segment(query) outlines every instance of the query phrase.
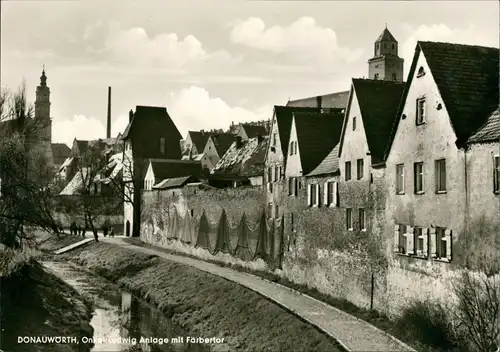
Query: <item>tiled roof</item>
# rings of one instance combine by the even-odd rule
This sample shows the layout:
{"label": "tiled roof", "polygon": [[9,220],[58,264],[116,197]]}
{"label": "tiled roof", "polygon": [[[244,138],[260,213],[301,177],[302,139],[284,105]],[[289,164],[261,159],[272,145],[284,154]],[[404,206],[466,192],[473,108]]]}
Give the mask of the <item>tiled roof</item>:
{"label": "tiled roof", "polygon": [[86,179],[88,174],[88,168],[83,168],[77,172],[72,179],[61,192],[60,195],[77,195],[82,190],[84,179]]}
{"label": "tiled roof", "polygon": [[220,157],[222,157],[226,152],[234,141],[236,140],[236,136],[232,134],[228,133],[219,133],[210,137],[214,143],[216,149],[219,156]]}
{"label": "tiled roof", "polygon": [[180,133],[168,113],[166,107],[142,106],[136,106],[136,110],[132,119],[121,136],[122,139],[130,138],[131,134],[136,129],[138,124],[140,124],[142,128],[146,127],[146,129],[167,128],[172,135],[172,138],[176,139],[176,143],[182,139]]}
{"label": "tiled roof", "polygon": [[468,142],[471,143],[494,142],[500,142],[500,112],[498,107],[490,116],[484,125],[475,133],[469,138]]}
{"label": "tiled roof", "polygon": [[168,178],[174,178],[191,175],[199,178],[202,174],[202,170],[201,163],[196,161],[181,160],[167,159],[149,159],[152,166],[156,184]]}
{"label": "tiled roof", "polygon": [[397,41],[387,28],[385,28],[375,42],[396,42],[397,44]]}
{"label": "tiled roof", "polygon": [[336,173],[339,172],[339,156],[338,158],[339,146],[340,144],[338,143],[315,169],[305,176],[317,176]]}
{"label": "tiled roof", "polygon": [[97,175],[94,181],[100,181],[105,184],[109,184],[112,180],[118,177],[121,177],[123,168],[124,167],[123,162],[123,153],[118,153],[111,156],[108,163],[101,174],[105,177],[101,179],[100,175]]}
{"label": "tiled roof", "polygon": [[[485,122],[498,105],[499,97],[499,49],[497,48],[437,42],[425,42],[419,41],[416,46],[415,53],[409,74],[409,81],[403,95],[403,102],[405,100],[415,72],[419,54],[423,53],[435,82],[448,112],[452,126],[456,134],[458,147],[462,146],[474,132],[478,130]],[[392,129],[390,142],[384,156],[387,156],[397,129],[404,104],[398,110],[398,116]]]}
{"label": "tiled roof", "polygon": [[200,153],[204,150],[206,144],[210,136],[214,134],[213,132],[209,132],[203,131],[204,132],[198,131],[188,131],[189,136],[190,135],[192,143],[196,148],[197,152]]}
{"label": "tiled roof", "polygon": [[54,164],[59,165],[63,164],[66,159],[71,155],[71,150],[66,144],[62,143],[52,143],[51,146],[53,156]]}
{"label": "tiled roof", "polygon": [[318,107],[318,99],[321,98],[321,108],[346,108],[348,103],[349,91],[342,91],[339,92],[318,96],[311,97],[289,101],[287,104],[288,107]]}
{"label": "tiled roof", "polygon": [[[405,82],[397,82],[380,80],[360,79],[352,79],[352,88],[357,98],[366,135],[368,147],[370,151],[373,165],[383,160],[385,149],[389,142],[391,127],[394,122],[398,108],[405,86]],[[341,143],[339,153],[342,151],[343,146]],[[345,125],[343,132],[345,134]]]}
{"label": "tiled roof", "polygon": [[268,135],[268,132],[265,126],[252,125],[248,124],[242,124],[240,128],[244,128],[245,132],[249,139],[254,138],[258,136],[264,136]]}
{"label": "tiled roof", "polygon": [[316,168],[323,160],[339,141],[342,127],[344,114],[340,111],[332,113],[295,113],[294,118],[298,142],[298,146],[302,167],[303,176],[307,174]]}
{"label": "tiled roof", "polygon": [[318,113],[322,110],[319,108],[306,107],[284,106],[274,106],[274,112],[276,120],[278,127],[278,131],[281,144],[281,148],[284,156],[286,156],[288,152],[288,148],[291,126],[293,117],[293,113],[298,112],[314,112]]}
{"label": "tiled roof", "polygon": [[166,179],[157,184],[152,187],[154,189],[165,189],[176,188],[184,186],[191,178],[192,180],[192,176],[188,175],[188,176]]}
{"label": "tiled roof", "polygon": [[243,177],[259,176],[263,175],[265,166],[265,155],[268,143],[268,138],[252,138],[242,142],[241,148],[236,148],[236,143],[233,143],[229,149],[213,168],[211,172],[213,175],[236,176],[245,176]]}

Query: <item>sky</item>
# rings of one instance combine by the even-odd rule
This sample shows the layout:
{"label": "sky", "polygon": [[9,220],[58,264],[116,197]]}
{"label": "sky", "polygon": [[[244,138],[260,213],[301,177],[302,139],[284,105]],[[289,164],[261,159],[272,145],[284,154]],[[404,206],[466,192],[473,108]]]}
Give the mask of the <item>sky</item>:
{"label": "sky", "polygon": [[273,118],[273,105],[284,105],[290,100],[348,90],[351,78],[368,77],[368,61],[373,55],[373,44],[386,25],[399,42],[399,55],[405,59],[405,77],[408,73],[417,39],[499,47],[499,1],[489,1],[284,1],[200,0],[132,0],[110,1],[78,0],[30,1],[1,1],[1,88],[15,90],[25,79],[30,100],[34,102],[36,90],[44,64],[51,93],[51,116],[53,120],[53,142],[62,142],[71,145],[74,138],[83,139],[106,138],[107,88],[112,86],[112,136],[124,131],[128,121],[128,111],[139,105],[165,106],[183,136],[190,130],[226,128],[233,123]]}

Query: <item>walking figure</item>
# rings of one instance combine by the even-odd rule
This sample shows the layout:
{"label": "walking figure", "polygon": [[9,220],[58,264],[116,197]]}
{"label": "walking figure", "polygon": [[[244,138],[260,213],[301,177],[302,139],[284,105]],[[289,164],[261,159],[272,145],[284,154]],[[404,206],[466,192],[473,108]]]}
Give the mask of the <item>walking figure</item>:
{"label": "walking figure", "polygon": [[110,230],[109,236],[114,238],[114,230],[112,226]]}

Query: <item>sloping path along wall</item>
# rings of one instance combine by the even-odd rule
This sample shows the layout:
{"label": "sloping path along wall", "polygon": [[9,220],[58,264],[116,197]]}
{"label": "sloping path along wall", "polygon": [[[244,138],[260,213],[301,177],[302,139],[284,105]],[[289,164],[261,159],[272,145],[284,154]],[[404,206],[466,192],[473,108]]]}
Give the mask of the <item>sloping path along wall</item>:
{"label": "sloping path along wall", "polygon": [[101,238],[100,241],[111,243],[129,249],[156,256],[190,266],[224,278],[246,287],[262,295],[314,325],[340,343],[348,352],[374,351],[387,352],[403,352],[415,350],[383,331],[357,318],[313,298],[286,287],[247,273],[240,272],[203,261],[181,256],[173,255],[155,249],[136,246],[126,242],[121,238]]}

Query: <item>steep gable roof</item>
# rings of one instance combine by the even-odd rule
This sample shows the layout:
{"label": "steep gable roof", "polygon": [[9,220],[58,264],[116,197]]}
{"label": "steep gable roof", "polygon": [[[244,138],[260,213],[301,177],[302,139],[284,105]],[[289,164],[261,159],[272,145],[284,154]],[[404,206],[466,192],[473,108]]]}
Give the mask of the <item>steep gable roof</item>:
{"label": "steep gable roof", "polygon": [[415,52],[409,74],[409,79],[404,91],[402,101],[397,113],[397,117],[392,128],[390,142],[385,153],[385,159],[387,157],[399,124],[399,120],[403,110],[405,101],[415,73],[419,55],[423,53],[435,82],[448,112],[451,124],[457,138],[456,145],[461,147],[475,131],[483,125],[492,112],[497,108],[499,99],[499,49],[497,48],[437,42],[418,41],[416,46]]}
{"label": "steep gable roof", "polygon": [[498,107],[489,117],[483,126],[475,133],[469,138],[468,143],[475,143],[496,142],[500,142],[500,111]]}
{"label": "steep gable roof", "polygon": [[397,41],[387,28],[385,28],[375,42],[396,42],[397,44]]}
{"label": "steep gable roof", "polygon": [[197,179],[190,175],[186,176],[166,179],[165,179],[156,185],[151,188],[156,189],[167,189],[183,187],[189,181],[195,181],[193,180]]}
{"label": "steep gable roof", "polygon": [[121,136],[122,139],[129,139],[139,123],[142,126],[146,125],[148,129],[154,130],[155,129],[167,127],[170,134],[170,138],[181,141],[182,137],[176,126],[167,111],[166,107],[144,106],[136,106],[136,110],[133,114],[132,120],[129,123]]}
{"label": "steep gable roof", "polygon": [[64,162],[71,154],[71,150],[66,144],[62,143],[52,143],[51,146],[53,157],[54,163],[57,165],[64,163]]}
{"label": "steep gable roof", "polygon": [[294,114],[294,119],[298,142],[298,146],[302,168],[303,175],[307,174],[317,167],[339,141],[341,132],[344,114],[341,110],[331,113],[309,113],[299,112]]}
{"label": "steep gable roof", "polygon": [[230,133],[217,133],[219,134],[215,134],[210,137],[212,140],[218,153],[219,157],[222,157],[226,152],[234,141],[236,140],[236,136]]}
{"label": "steep gable roof", "polygon": [[306,176],[317,176],[329,174],[334,174],[339,172],[339,156],[338,158],[340,144],[338,142],[336,145],[314,170],[307,174]]}
{"label": "steep gable roof", "polygon": [[213,168],[211,173],[215,175],[236,176],[242,176],[247,177],[263,175],[265,166],[265,155],[268,144],[268,138],[259,138],[258,137],[242,141],[242,145],[238,148],[234,142],[229,149]]}
{"label": "steep gable roof", "polygon": [[347,120],[354,95],[356,96],[359,106],[363,123],[368,146],[373,164],[377,163],[383,160],[385,150],[389,142],[391,126],[393,125],[398,108],[405,86],[405,82],[397,82],[381,80],[361,79],[352,79],[351,95],[348,108],[346,114],[346,119],[342,131],[341,143],[339,147],[339,156],[342,151],[343,145],[343,141],[346,131]]}
{"label": "steep gable roof", "polygon": [[289,101],[286,106],[289,107],[312,107],[317,108],[319,99],[321,102],[321,108],[346,108],[348,101],[349,91],[342,91],[340,92],[332,93],[318,96],[310,97]]}
{"label": "steep gable roof", "polygon": [[274,112],[278,129],[281,147],[284,156],[286,157],[288,151],[288,147],[290,135],[291,126],[294,113],[301,112],[310,112],[321,113],[321,108],[301,107],[278,106],[274,106]]}
{"label": "steep gable roof", "polygon": [[206,144],[210,136],[214,135],[216,133],[211,132],[201,131],[188,131],[188,133],[190,137],[192,142],[196,148],[196,149],[200,154],[204,149]]}
{"label": "steep gable roof", "polygon": [[200,162],[188,160],[164,159],[149,159],[153,171],[155,179],[155,183],[158,183],[166,179],[188,176],[192,175],[198,177],[202,175],[202,167]]}
{"label": "steep gable roof", "polygon": [[243,128],[248,138],[254,138],[258,136],[266,136],[268,133],[267,129],[263,126],[246,124],[241,124],[241,128]]}

